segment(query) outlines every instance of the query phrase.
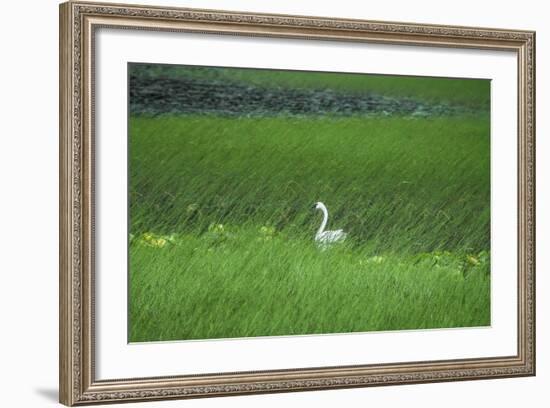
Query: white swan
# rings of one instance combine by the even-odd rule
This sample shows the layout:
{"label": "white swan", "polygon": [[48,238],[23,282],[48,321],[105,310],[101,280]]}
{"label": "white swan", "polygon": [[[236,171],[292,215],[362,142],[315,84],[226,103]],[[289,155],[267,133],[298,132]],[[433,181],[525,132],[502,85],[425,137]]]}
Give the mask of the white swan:
{"label": "white swan", "polygon": [[348,235],[342,229],[338,230],[330,231],[324,231],[328,221],[328,210],[326,206],[321,202],[316,202],[313,207],[315,210],[320,209],[323,213],[323,220],[319,229],[315,235],[315,241],[324,247],[331,244],[344,241]]}

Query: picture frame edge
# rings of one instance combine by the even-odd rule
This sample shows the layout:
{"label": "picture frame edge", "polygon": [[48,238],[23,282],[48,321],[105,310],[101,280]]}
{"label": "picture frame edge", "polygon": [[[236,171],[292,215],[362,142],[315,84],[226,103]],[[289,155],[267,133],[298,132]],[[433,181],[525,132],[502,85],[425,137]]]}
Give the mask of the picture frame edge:
{"label": "picture frame edge", "polygon": [[[358,387],[526,376],[535,375],[535,234],[535,31],[511,30],[358,20],[226,11],[69,1],[59,5],[60,42],[59,97],[59,154],[59,291],[59,401],[67,406],[96,403],[153,400],[229,395]],[[168,10],[173,18],[179,12],[191,17],[195,13],[199,20],[208,22],[208,16],[231,16],[253,25],[265,24],[266,18],[283,21],[289,29],[307,26],[307,30],[331,30],[318,22],[336,22],[337,29],[352,30],[351,27],[379,27],[401,28],[400,36],[407,36],[406,30],[412,27],[421,32],[409,33],[413,38],[411,44],[428,44],[430,38],[459,38],[459,46],[478,48],[478,42],[487,41],[491,50],[494,41],[518,52],[519,112],[518,142],[522,151],[518,165],[518,183],[523,194],[520,198],[519,243],[524,254],[523,263],[519,265],[519,339],[517,356],[501,357],[502,368],[494,368],[489,364],[484,368],[468,368],[468,360],[462,360],[463,369],[423,370],[404,374],[353,375],[330,378],[289,380],[238,382],[219,385],[184,385],[185,377],[145,379],[94,381],[93,332],[93,284],[91,264],[93,257],[91,242],[93,226],[90,220],[93,210],[93,182],[90,171],[91,155],[85,160],[83,148],[89,156],[92,148],[90,117],[93,107],[89,85],[89,67],[91,46],[88,42],[91,22],[85,21],[86,9],[100,16],[104,12],[111,18],[128,18],[128,14],[137,13],[137,18],[160,19],[158,12]],[[387,42],[392,43],[400,39],[390,36]],[[478,359],[479,363],[494,361],[490,359]],[[242,24],[230,19],[225,24]],[[377,35],[384,35],[383,30],[375,30]],[[232,374],[224,374],[227,380]]]}

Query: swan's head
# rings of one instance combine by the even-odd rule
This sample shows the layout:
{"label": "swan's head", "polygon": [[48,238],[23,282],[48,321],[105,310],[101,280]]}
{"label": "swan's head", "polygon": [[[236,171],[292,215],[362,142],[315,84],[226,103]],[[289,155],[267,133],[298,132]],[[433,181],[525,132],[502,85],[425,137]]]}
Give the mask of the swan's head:
{"label": "swan's head", "polygon": [[321,202],[315,202],[317,203],[313,204],[312,209],[315,210],[319,209],[326,208],[324,204]]}

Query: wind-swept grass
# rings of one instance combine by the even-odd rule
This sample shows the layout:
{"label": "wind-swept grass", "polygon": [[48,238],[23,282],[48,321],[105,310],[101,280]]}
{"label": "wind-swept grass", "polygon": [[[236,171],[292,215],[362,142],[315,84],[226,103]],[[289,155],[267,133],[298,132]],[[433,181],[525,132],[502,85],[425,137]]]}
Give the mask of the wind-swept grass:
{"label": "wind-swept grass", "polygon": [[201,233],[212,223],[218,223],[270,225],[298,236],[311,236],[320,222],[319,214],[312,213],[311,206],[315,201],[324,201],[331,215],[329,227],[344,228],[358,246],[368,245],[372,251],[403,251],[411,253],[441,249],[478,251],[489,248],[489,208],[490,192],[488,119],[440,119],[428,120],[347,118],[343,119],[225,119],[209,117],[163,118],[135,118],[130,121],[132,142],[130,153],[130,219],[132,232],[157,231],[165,234],[190,231]]}
{"label": "wind-swept grass", "polygon": [[202,236],[193,233],[177,235],[155,244],[135,238],[130,249],[131,270],[130,341],[172,340],[351,332],[361,331],[481,326],[490,323],[490,286],[488,252],[471,255],[446,252],[426,253],[408,256],[394,254],[371,256],[368,251],[343,245],[321,252],[310,239],[298,239],[284,233],[270,232],[250,226],[240,227],[226,225],[222,228],[213,228]]}
{"label": "wind-swept grass", "polygon": [[[490,324],[489,286],[490,194],[489,117],[423,119],[389,118],[221,118],[212,116],[130,117],[129,192],[131,245],[130,250],[130,341],[166,340],[447,327],[477,326]],[[321,252],[312,241],[321,217],[310,209],[314,201],[324,201],[330,212],[329,229],[342,228],[350,234],[345,244]]]}

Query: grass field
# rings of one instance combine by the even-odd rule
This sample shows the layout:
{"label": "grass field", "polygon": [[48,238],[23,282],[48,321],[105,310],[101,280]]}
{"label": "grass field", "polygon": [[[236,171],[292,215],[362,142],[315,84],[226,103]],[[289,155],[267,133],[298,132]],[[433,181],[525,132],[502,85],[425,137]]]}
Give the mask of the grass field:
{"label": "grass field", "polygon": [[[130,208],[129,341],[175,340],[409,329],[482,326],[490,324],[490,192],[489,117],[486,108],[479,115],[464,117],[410,118],[397,116],[385,117],[224,117],[213,115],[131,116],[129,123],[129,204]],[[330,211],[329,229],[344,229],[349,235],[345,242],[323,251],[312,240],[322,217],[310,208],[315,201],[323,201]],[[483,106],[484,93],[476,89],[470,103]],[[454,85],[439,91],[439,95],[454,95]]]}

